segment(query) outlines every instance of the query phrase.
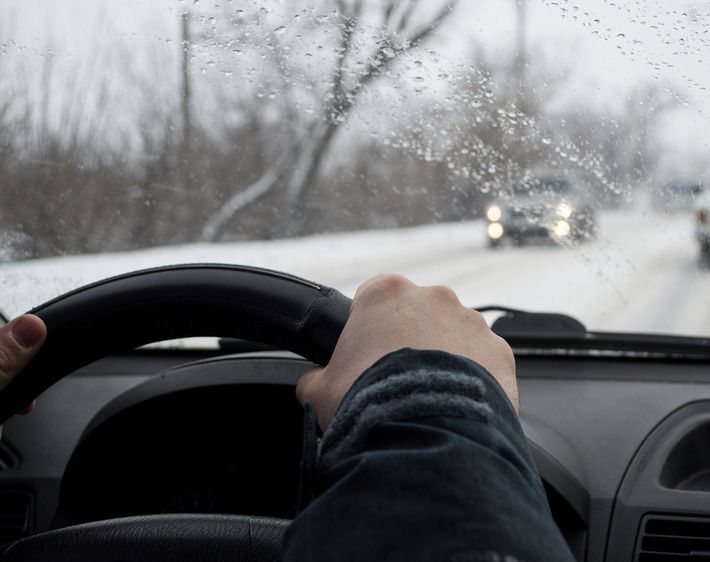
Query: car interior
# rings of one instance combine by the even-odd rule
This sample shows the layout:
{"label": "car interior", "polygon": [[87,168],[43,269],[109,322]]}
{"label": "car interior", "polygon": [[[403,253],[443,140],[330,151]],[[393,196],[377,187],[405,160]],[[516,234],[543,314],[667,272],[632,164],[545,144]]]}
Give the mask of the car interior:
{"label": "car interior", "polygon": [[[303,411],[295,399],[294,386],[300,375],[314,364],[326,362],[346,318],[350,300],[333,290],[281,273],[235,266],[197,265],[153,269],[102,281],[63,296],[35,310],[57,337],[49,340],[34,362],[0,393],[0,417],[4,420],[40,391],[42,406],[33,415],[8,419],[2,443],[2,541],[12,545],[2,559],[21,560],[73,548],[91,554],[92,541],[108,541],[117,550],[137,548],[131,530],[111,527],[129,517],[192,513],[198,521],[183,521],[184,528],[205,524],[197,514],[239,514],[277,520],[274,550],[288,520],[297,515],[304,430]],[[702,559],[704,525],[710,525],[707,497],[710,462],[706,445],[710,424],[707,341],[679,337],[673,340],[588,332],[578,321],[566,316],[491,307],[482,311],[500,313],[492,328],[507,339],[515,350],[522,403],[521,417],[554,517],[577,560],[640,561]],[[130,349],[148,341],[201,334],[221,336],[218,350]],[[156,543],[170,543],[169,525],[153,520]],[[102,520],[105,526],[82,535],[83,525]],[[86,342],[79,348],[65,351],[75,341]],[[561,353],[560,339],[569,351]]]}
{"label": "car interior", "polygon": [[[320,433],[295,397],[296,382],[311,366],[328,364],[358,286],[377,273],[400,273],[420,286],[449,285],[465,305],[477,309],[514,350],[521,401],[520,418],[555,522],[578,562],[653,562],[710,561],[710,203],[708,188],[710,11],[702,0],[623,2],[603,0],[179,0],[25,0],[0,2],[0,326],[29,310],[45,321],[49,336],[36,358],[9,383],[0,375],[0,562],[278,561],[290,522],[311,502],[314,466]],[[38,398],[31,415],[16,415]]]}

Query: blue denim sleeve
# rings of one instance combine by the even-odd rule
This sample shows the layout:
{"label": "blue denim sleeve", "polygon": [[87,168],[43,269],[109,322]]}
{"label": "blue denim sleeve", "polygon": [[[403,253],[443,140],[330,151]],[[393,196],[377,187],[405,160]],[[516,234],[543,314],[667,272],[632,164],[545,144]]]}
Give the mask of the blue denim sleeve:
{"label": "blue denim sleeve", "polygon": [[385,356],[362,375],[346,395],[321,443],[320,466],[324,484],[323,491],[294,521],[284,537],[284,561],[288,562],[383,561],[434,562],[570,562],[574,560],[551,516],[543,488],[513,407],[495,379],[476,362],[443,352],[404,349]]}

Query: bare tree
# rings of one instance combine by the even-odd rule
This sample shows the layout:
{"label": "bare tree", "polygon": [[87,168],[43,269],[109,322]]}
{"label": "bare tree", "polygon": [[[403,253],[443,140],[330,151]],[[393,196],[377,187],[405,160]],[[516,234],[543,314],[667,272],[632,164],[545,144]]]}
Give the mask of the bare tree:
{"label": "bare tree", "polygon": [[[453,10],[453,2],[443,2],[434,13],[425,17],[419,14],[421,6],[428,4],[420,0],[389,0],[379,3],[376,13],[368,14],[368,23],[364,23],[364,0],[333,0],[337,11],[337,46],[335,52],[336,60],[328,80],[329,90],[324,101],[307,126],[308,133],[295,151],[292,147],[297,143],[289,143],[285,153],[253,183],[230,197],[204,224],[200,238],[204,241],[212,241],[219,238],[234,215],[246,206],[278,187],[284,190],[285,211],[292,212],[301,203],[316,180],[326,154],[342,125],[351,114],[358,100],[371,83],[383,76],[404,54],[420,46]],[[356,47],[358,37],[374,30],[378,33],[376,40],[369,50]],[[297,222],[294,230],[299,230],[301,225]],[[277,68],[283,72],[283,64]]]}

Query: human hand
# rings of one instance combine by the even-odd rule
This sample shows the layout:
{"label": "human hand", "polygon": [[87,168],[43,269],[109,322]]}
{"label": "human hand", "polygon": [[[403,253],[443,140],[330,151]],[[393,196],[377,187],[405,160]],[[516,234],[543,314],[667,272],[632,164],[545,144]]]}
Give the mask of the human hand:
{"label": "human hand", "polygon": [[380,275],[365,282],[358,289],[352,303],[349,317],[327,367],[312,369],[302,376],[297,385],[297,396],[300,402],[311,401],[320,426],[324,429],[328,426],[345,394],[363,372],[388,353],[407,347],[416,349],[441,350],[471,359],[484,367],[496,378],[518,412],[519,405],[514,356],[507,342],[491,331],[481,314],[462,305],[453,290],[443,286],[421,287],[398,275]]}
{"label": "human hand", "polygon": [[[46,327],[44,323],[39,317],[27,314],[14,319],[0,329],[0,389],[4,388],[30,361],[41,347],[46,337]],[[19,413],[24,414],[29,413],[34,407],[37,401],[33,401]],[[2,426],[0,426],[0,436],[2,431]]]}

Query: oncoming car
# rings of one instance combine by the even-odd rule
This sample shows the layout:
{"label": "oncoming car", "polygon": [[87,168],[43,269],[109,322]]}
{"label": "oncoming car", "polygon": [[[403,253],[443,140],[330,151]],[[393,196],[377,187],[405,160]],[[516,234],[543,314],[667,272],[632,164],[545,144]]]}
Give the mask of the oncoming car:
{"label": "oncoming car", "polygon": [[696,200],[702,196],[704,192],[702,183],[696,182],[690,182],[677,181],[666,183],[658,187],[653,194],[653,206],[656,211],[668,214],[691,211],[695,206]]}
{"label": "oncoming car", "polygon": [[710,191],[707,191],[697,199],[695,206],[695,237],[699,247],[700,259],[703,264],[710,264]]}
{"label": "oncoming car", "polygon": [[507,241],[519,246],[529,241],[553,241],[559,244],[568,244],[593,239],[596,233],[595,211],[582,182],[570,174],[558,173],[537,173],[530,177],[514,183],[507,189],[503,190],[495,201],[486,208],[487,225],[486,229],[489,245],[494,249]]}

